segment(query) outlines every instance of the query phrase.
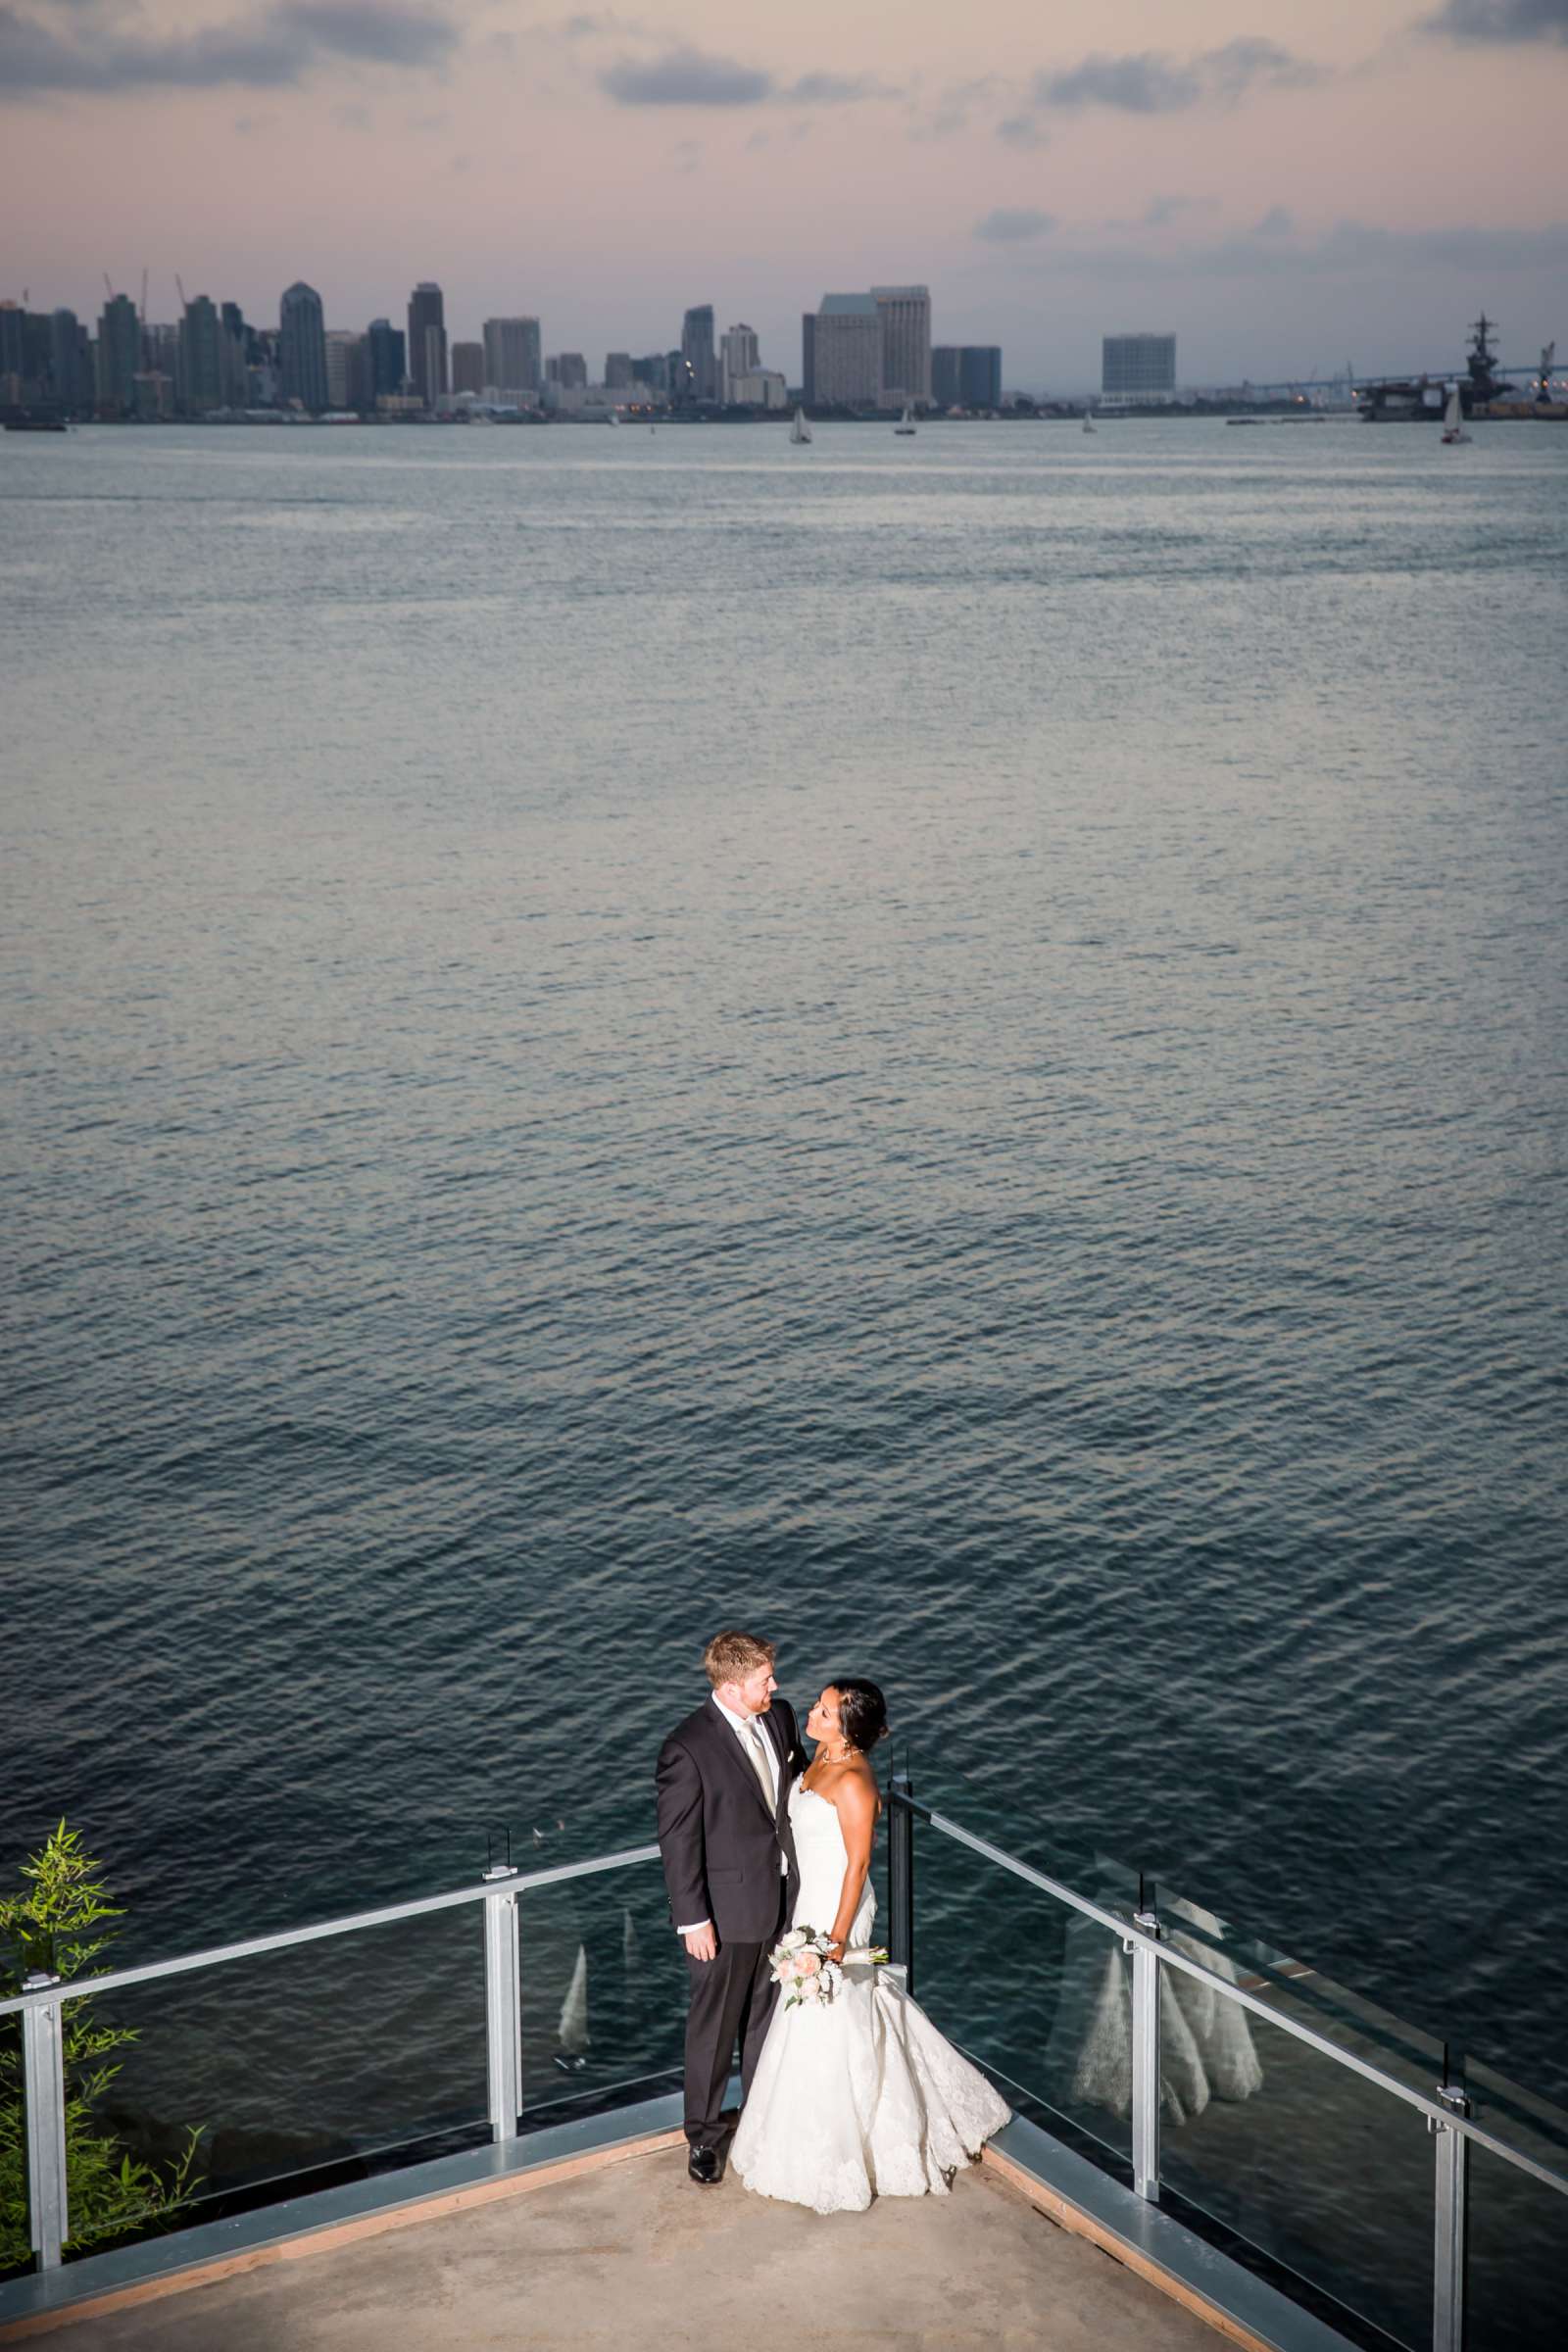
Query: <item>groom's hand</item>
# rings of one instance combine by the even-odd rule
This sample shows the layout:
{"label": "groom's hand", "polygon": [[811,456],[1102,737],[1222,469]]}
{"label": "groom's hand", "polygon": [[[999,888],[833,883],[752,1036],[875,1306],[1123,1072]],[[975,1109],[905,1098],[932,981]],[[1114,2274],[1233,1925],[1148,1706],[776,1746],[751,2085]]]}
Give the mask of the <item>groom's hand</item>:
{"label": "groom's hand", "polygon": [[718,1947],[715,1928],[709,1922],[684,1934],[683,1940],[688,1954],[691,1958],[703,1962],[710,1962],[716,1957]]}

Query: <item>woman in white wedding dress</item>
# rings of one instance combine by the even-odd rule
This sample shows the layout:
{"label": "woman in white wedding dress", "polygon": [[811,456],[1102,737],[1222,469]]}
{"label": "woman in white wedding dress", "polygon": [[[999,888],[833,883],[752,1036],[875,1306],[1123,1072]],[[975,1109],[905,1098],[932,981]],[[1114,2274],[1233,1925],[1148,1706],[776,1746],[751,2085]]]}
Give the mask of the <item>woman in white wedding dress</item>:
{"label": "woman in white wedding dress", "polygon": [[[749,2190],[826,2213],[866,2209],[874,2196],[945,2194],[953,2178],[1008,2120],[1010,2112],[989,2082],[943,2036],[898,1983],[872,1964],[849,1960],[837,1997],[827,2005],[778,2002],[732,2145],[729,2164]],[[868,1945],[876,1903],[867,1877],[880,1801],[867,1753],[886,1730],[886,1707],[875,1685],[842,1677],[823,1690],[805,1727],[817,1745],[811,1764],[790,1791],[789,1810],[801,1882],[790,1924],[832,1934],[836,1959]]]}

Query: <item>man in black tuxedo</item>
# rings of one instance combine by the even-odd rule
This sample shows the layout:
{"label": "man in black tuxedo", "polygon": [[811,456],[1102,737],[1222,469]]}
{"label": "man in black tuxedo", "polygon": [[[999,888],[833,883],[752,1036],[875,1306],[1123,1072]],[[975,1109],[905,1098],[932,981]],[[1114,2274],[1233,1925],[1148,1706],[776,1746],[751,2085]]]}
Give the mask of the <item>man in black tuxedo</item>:
{"label": "man in black tuxedo", "polygon": [[718,2180],[726,2128],[719,2111],[739,2039],[744,2096],[751,2084],[777,1992],[768,1971],[768,1955],[786,1921],[798,1883],[787,1806],[791,1786],[807,1762],[793,1711],[775,1692],[773,1643],[728,1631],[714,1637],[703,1654],[711,1693],[664,1741],[657,1765],[658,1833],[674,1927],[685,1942],[689,1983],[689,2009],[685,2046],[685,2124],[691,2179],[707,2185]]}

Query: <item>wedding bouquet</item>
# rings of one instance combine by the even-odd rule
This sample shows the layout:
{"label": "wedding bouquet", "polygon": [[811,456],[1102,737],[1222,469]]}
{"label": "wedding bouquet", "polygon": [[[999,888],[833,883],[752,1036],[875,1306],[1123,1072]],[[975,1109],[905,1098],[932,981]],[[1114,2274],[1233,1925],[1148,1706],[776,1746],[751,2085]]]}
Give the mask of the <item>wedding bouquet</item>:
{"label": "wedding bouquet", "polygon": [[[843,1965],[831,1957],[832,1937],[802,1925],[789,1931],[770,1953],[770,1975],[784,1991],[786,2009],[802,2003],[824,2006],[834,2001],[843,1984]],[[860,1947],[845,1952],[845,1963],[885,1963],[889,1954],[880,1947]]]}

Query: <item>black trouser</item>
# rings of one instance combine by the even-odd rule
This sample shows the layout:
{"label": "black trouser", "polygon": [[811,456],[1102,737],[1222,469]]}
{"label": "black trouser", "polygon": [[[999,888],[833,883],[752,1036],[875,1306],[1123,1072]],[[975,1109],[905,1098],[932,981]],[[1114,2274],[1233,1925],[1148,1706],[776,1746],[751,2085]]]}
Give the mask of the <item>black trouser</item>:
{"label": "black trouser", "polygon": [[719,2117],[738,2040],[740,2045],[743,2097],[748,2094],[768,2028],[777,1987],[769,1975],[768,1960],[775,1937],[759,1944],[723,1943],[712,1961],[697,1961],[688,1955],[689,2008],[685,2043],[685,2135],[692,2146],[718,2149],[728,2130]]}

